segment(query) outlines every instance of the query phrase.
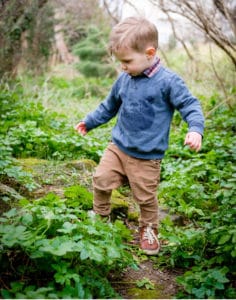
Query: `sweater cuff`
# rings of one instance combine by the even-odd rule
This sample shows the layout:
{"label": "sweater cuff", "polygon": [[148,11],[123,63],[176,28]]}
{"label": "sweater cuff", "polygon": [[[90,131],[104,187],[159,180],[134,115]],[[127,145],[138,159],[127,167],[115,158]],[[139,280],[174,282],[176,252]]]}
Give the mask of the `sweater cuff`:
{"label": "sweater cuff", "polygon": [[191,126],[188,131],[189,132],[196,132],[202,135],[203,138],[204,127],[202,126]]}
{"label": "sweater cuff", "polygon": [[88,117],[86,117],[86,118],[82,120],[85,122],[87,131],[89,131],[93,129],[93,124],[92,123]]}

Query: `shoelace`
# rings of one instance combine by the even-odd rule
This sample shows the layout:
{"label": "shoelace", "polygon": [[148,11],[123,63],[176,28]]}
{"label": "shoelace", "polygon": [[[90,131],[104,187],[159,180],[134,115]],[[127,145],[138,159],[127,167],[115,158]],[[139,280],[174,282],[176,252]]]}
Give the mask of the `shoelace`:
{"label": "shoelace", "polygon": [[153,244],[156,241],[158,241],[156,236],[152,228],[150,227],[146,227],[144,230],[144,239],[147,239],[149,244]]}

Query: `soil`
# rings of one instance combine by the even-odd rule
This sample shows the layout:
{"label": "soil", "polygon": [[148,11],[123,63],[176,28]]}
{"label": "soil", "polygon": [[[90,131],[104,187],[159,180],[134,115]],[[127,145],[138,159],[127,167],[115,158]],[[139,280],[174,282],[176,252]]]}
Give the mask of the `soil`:
{"label": "soil", "polygon": [[[115,290],[125,299],[170,299],[174,297],[178,291],[178,286],[175,281],[175,277],[181,274],[172,270],[159,270],[155,267],[153,262],[149,258],[145,261],[140,263],[137,270],[130,268],[126,270],[117,278],[111,278],[112,285]],[[137,283],[144,281],[150,283],[150,287],[146,286],[138,287]]]}

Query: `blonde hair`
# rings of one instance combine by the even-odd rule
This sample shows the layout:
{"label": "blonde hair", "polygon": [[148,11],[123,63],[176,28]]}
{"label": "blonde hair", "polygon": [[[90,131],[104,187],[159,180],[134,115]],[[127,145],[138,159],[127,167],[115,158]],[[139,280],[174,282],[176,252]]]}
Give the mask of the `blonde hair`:
{"label": "blonde hair", "polygon": [[138,52],[143,52],[148,47],[154,47],[156,50],[158,47],[158,33],[157,29],[155,25],[144,18],[140,17],[128,17],[113,27],[110,36],[108,47],[110,54],[114,54],[121,48],[130,48]]}

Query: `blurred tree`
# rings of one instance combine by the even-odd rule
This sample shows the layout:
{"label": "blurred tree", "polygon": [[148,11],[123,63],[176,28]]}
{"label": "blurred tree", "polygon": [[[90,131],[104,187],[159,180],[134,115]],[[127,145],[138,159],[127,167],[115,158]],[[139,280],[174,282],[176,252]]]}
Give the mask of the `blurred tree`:
{"label": "blurred tree", "polygon": [[32,69],[38,70],[38,68],[42,66],[42,60],[46,60],[49,57],[53,34],[53,27],[52,10],[50,5],[48,5],[48,0],[23,0],[19,1],[15,0],[5,0],[0,2],[0,74],[1,78],[5,74],[12,75],[16,74],[17,67],[20,63],[30,65]]}
{"label": "blurred tree", "polygon": [[70,51],[74,45],[82,38],[86,36],[88,27],[93,26],[99,28],[99,30],[104,27],[110,26],[109,19],[105,15],[103,10],[99,5],[100,0],[85,0],[87,1],[79,0],[54,0],[54,6],[59,15],[56,19],[62,26],[61,32],[62,30],[67,45]]}
{"label": "blurred tree", "polygon": [[100,30],[96,27],[89,27],[85,38],[75,45],[74,52],[80,59],[79,63],[77,63],[77,69],[83,74],[88,77],[96,77],[100,76],[104,77],[111,76],[116,76],[116,71],[113,65],[109,56],[106,48],[108,37],[108,32],[104,29]]}
{"label": "blurred tree", "polygon": [[33,71],[34,73],[44,70],[48,65],[60,63],[70,63],[74,62],[74,57],[71,52],[74,45],[87,35],[89,26],[93,26],[99,28],[98,30],[104,30],[101,28],[110,26],[109,20],[99,5],[99,1],[89,0],[70,0],[66,1],[62,0],[20,0],[0,0],[0,74],[1,78],[4,74],[11,75],[16,75],[20,69]]}

